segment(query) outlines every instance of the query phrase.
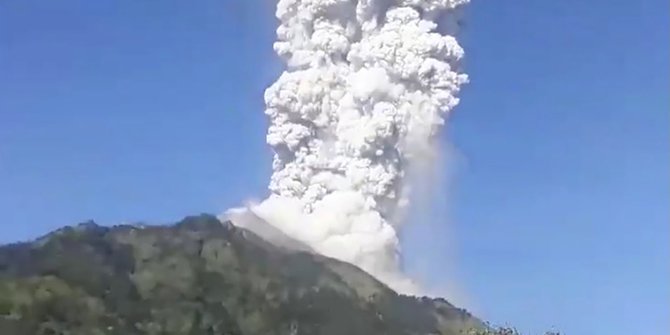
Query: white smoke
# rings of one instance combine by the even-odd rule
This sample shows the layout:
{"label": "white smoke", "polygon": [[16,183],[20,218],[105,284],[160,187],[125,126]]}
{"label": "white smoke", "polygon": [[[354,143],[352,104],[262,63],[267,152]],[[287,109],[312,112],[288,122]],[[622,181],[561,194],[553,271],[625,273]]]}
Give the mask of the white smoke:
{"label": "white smoke", "polygon": [[403,293],[416,293],[416,287],[400,270],[398,228],[408,205],[409,185],[405,179],[407,171],[415,164],[432,160],[432,144],[447,115],[459,102],[457,95],[461,85],[467,82],[467,76],[461,72],[458,65],[464,53],[449,27],[438,25],[437,21],[452,22],[458,8],[470,0],[279,0],[276,13],[280,23],[274,48],[286,64],[286,70],[265,93],[266,113],[271,119],[266,140],[275,152],[269,198],[252,208],[253,212],[291,237],[306,244],[322,254],[357,265]]}

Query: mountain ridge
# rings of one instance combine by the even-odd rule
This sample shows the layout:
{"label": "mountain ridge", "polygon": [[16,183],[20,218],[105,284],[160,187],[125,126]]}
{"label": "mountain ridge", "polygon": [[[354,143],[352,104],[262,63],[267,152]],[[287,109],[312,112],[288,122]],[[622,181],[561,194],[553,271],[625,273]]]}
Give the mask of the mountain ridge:
{"label": "mountain ridge", "polygon": [[100,226],[91,221],[57,230],[33,241],[0,246],[0,334],[22,334],[108,334],[112,335],[153,334],[224,334],[231,335],[366,334],[458,334],[464,329],[484,327],[479,320],[445,300],[400,295],[356,266],[319,255],[270,243],[252,232],[207,214],[187,217],[171,226],[122,225],[111,227]]}

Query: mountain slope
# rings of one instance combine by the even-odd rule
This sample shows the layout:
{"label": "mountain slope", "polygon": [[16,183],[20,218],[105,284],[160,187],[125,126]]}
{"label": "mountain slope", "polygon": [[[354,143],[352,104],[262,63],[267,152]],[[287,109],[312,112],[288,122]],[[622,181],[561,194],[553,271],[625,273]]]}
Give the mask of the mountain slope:
{"label": "mountain slope", "polygon": [[254,234],[208,215],[186,218],[173,226],[140,227],[136,226],[100,227],[91,222],[58,230],[32,243],[22,243],[0,247],[0,335],[45,334],[98,335],[167,334],[202,335],[209,334],[245,335],[292,334],[356,335],[385,334],[456,334],[463,328],[481,325],[471,315],[440,299],[417,298],[398,295],[384,285],[354,266],[317,255],[286,249],[269,243]]}

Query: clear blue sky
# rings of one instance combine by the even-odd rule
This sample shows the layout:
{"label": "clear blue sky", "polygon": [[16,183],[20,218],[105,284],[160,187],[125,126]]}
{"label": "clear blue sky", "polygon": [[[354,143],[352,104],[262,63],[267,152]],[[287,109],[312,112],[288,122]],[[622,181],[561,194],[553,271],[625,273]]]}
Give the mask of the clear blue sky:
{"label": "clear blue sky", "polygon": [[[408,228],[404,246],[408,259],[422,259],[409,265],[411,271],[425,272],[433,283],[455,275],[480,314],[495,322],[510,322],[523,330],[538,331],[554,326],[571,335],[670,334],[670,48],[669,3],[664,0],[630,1],[594,0],[539,1],[535,0],[478,0],[469,9],[462,41],[468,53],[467,66],[472,82],[465,89],[446,136],[458,150],[456,174],[449,186],[449,225],[430,227],[430,244],[420,222]],[[250,197],[263,197],[270,170],[270,151],[264,144],[265,122],[261,93],[282,68],[271,51],[275,25],[271,1],[245,0],[159,1],[12,0],[0,2],[0,243],[29,239],[58,227],[89,219],[108,224],[132,221],[170,222],[190,213],[219,212]],[[445,274],[440,262],[447,249],[456,254],[456,273]]]}

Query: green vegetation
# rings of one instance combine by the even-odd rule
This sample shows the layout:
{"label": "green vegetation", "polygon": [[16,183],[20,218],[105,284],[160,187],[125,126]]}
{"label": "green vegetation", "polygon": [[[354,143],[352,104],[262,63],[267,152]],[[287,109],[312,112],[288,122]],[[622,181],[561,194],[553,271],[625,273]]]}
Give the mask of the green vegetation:
{"label": "green vegetation", "polygon": [[411,334],[463,334],[464,328],[486,329],[475,317],[441,299],[418,298],[399,295],[354,266],[316,255],[279,248],[264,241],[250,232],[219,221],[214,216],[203,215],[187,218],[173,226],[139,227],[134,226],[100,227],[91,222],[59,230],[33,242],[0,247],[0,335],[131,335],[135,334],[166,335],[281,335],[318,334],[330,335]]}
{"label": "green vegetation", "polygon": [[[505,327],[491,327],[489,326],[485,329],[474,329],[465,333],[468,335],[521,335],[515,328]],[[547,332],[543,335],[560,335],[560,333],[556,332]]]}

